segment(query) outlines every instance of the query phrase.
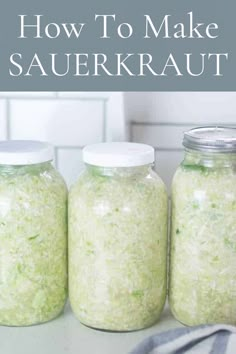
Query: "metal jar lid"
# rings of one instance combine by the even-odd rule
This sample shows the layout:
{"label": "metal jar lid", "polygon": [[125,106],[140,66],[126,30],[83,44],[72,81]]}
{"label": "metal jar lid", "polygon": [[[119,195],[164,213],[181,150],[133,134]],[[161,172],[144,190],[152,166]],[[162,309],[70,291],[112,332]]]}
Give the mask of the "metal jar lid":
{"label": "metal jar lid", "polygon": [[227,127],[221,126],[207,126],[205,127],[198,127],[190,130],[184,133],[183,146],[188,149],[205,152],[214,152],[231,153],[236,152],[236,128]]}

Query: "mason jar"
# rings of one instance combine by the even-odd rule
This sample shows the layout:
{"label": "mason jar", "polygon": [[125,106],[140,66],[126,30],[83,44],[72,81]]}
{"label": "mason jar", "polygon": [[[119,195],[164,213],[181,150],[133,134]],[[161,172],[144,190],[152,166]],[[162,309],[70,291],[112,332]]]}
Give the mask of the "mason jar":
{"label": "mason jar", "polygon": [[65,303],[67,292],[67,189],[62,178],[52,165],[53,153],[52,147],[46,143],[34,141],[13,141],[0,142],[0,325],[17,326],[26,326],[45,322],[54,318],[62,312]]}
{"label": "mason jar", "polygon": [[204,127],[192,129],[184,134],[185,158],[174,177],[172,189],[172,219],[170,280],[169,297],[171,309],[175,317],[185,325],[196,325],[214,323],[224,323],[236,325],[236,129],[221,127]]}
{"label": "mason jar", "polygon": [[167,202],[167,196],[164,184],[153,170],[154,154],[153,148],[147,145],[131,143],[103,143],[86,147],[83,151],[83,157],[86,168],[70,191],[69,196],[69,292],[72,308],[75,314],[82,323],[93,328],[114,331],[130,331],[140,329],[151,325],[158,320],[164,306],[166,295]]}

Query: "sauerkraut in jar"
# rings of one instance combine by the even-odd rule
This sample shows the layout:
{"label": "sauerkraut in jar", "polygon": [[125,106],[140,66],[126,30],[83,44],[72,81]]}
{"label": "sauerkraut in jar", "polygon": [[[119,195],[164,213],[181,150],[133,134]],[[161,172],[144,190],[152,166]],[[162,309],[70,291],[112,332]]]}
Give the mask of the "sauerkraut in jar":
{"label": "sauerkraut in jar", "polygon": [[86,169],[79,178],[78,182],[73,186],[69,194],[69,287],[70,299],[73,311],[82,323],[94,328],[115,331],[130,331],[140,329],[151,325],[158,320],[164,306],[166,295],[167,202],[167,196],[164,184],[152,169],[154,158],[154,151],[152,147],[146,145],[130,143],[104,143],[86,147],[83,152],[83,157],[86,164]]}
{"label": "sauerkraut in jar", "polygon": [[169,296],[171,309],[175,317],[184,324],[191,325],[214,323],[221,323],[236,324],[236,129],[220,127],[206,127],[204,128],[197,128],[185,133],[184,139],[185,153],[185,158],[175,175],[172,188],[172,215],[171,250],[170,283]]}
{"label": "sauerkraut in jar", "polygon": [[26,326],[48,321],[60,314],[64,306],[67,293],[67,267],[66,263],[67,257],[67,189],[62,178],[50,163],[53,157],[53,150],[51,146],[45,143],[33,141],[7,141],[0,143],[0,325],[17,326]]}

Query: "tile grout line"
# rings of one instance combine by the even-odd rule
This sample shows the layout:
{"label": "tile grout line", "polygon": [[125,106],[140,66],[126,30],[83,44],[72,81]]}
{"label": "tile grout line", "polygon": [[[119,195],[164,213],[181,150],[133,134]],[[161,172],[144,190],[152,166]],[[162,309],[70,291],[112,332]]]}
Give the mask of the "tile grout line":
{"label": "tile grout line", "polygon": [[[139,121],[141,122],[134,121],[130,121],[130,123],[131,127],[136,126],[163,126],[182,127],[186,127],[191,126],[189,127],[196,126],[203,126],[205,125],[200,123],[194,122],[179,123],[173,122],[151,122]],[[222,125],[231,126],[236,126],[234,123],[229,123],[229,122],[221,124],[214,122],[207,124],[208,126],[211,125],[218,126]]]}

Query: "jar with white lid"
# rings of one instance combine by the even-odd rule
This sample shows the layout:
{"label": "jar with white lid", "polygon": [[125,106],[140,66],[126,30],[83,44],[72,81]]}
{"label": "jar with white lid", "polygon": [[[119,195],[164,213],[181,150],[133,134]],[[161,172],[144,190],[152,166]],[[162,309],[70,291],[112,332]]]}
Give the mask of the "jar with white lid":
{"label": "jar with white lid", "polygon": [[62,178],[52,165],[53,153],[53,147],[46,143],[34,141],[13,141],[0,142],[0,325],[17,326],[26,326],[45,322],[54,318],[62,312],[67,296],[67,189]]}
{"label": "jar with white lid", "polygon": [[93,328],[114,331],[131,331],[150,326],[158,320],[164,306],[166,295],[167,223],[167,195],[165,187],[162,181],[152,169],[154,158],[154,149],[147,145],[131,143],[102,143],[85,147],[83,151],[83,159],[87,167],[70,191],[69,196],[69,295],[73,311],[82,323]]}
{"label": "jar with white lid", "polygon": [[236,129],[224,127],[200,127],[186,132],[184,136],[185,158],[175,175],[172,188],[172,217],[171,250],[170,281],[169,294],[171,310],[176,318],[181,322],[187,325],[196,325],[214,323],[236,324]]}

